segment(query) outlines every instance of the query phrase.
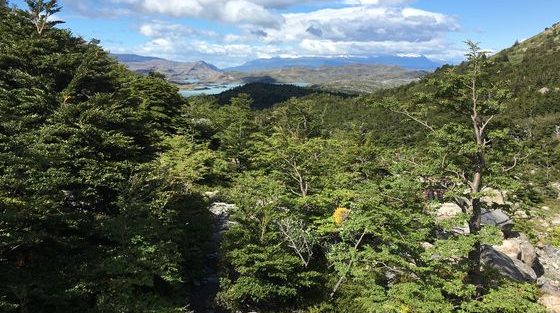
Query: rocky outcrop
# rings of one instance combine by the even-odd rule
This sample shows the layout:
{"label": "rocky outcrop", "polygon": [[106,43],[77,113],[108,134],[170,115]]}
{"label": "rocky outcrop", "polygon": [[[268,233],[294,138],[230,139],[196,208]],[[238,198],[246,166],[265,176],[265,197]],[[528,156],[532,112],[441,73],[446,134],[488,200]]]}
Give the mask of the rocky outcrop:
{"label": "rocky outcrop", "polygon": [[444,203],[436,210],[435,215],[437,221],[442,221],[450,219],[462,214],[462,209],[457,204],[453,203]]}
{"label": "rocky outcrop", "polygon": [[507,193],[506,191],[498,190],[491,188],[487,187],[481,190],[484,195],[481,199],[483,203],[484,202],[488,204],[504,205],[508,204],[506,202]]}
{"label": "rocky outcrop", "polygon": [[482,255],[482,261],[485,266],[496,270],[502,275],[517,281],[528,282],[538,282],[541,288],[543,294],[540,301],[548,310],[549,312],[560,313],[560,249],[549,245],[539,248],[533,246],[525,235],[520,235],[519,237],[507,239],[499,246],[485,246]]}
{"label": "rocky outcrop", "polygon": [[549,312],[556,313],[560,313],[560,248],[555,247],[548,245],[537,249],[537,254],[544,268],[544,275],[538,279],[543,295],[540,300],[540,303],[544,305],[548,310]]}
{"label": "rocky outcrop", "polygon": [[[481,224],[499,227],[503,231],[504,239],[500,245],[492,246],[484,245],[481,257],[483,266],[487,269],[492,269],[504,276],[517,281],[524,282],[538,283],[541,288],[542,295],[539,301],[549,312],[560,313],[560,248],[549,245],[535,248],[526,235],[513,231],[514,221],[501,207],[509,204],[504,193],[490,189],[485,189],[483,201],[488,208],[482,211]],[[460,217],[463,212],[460,206],[454,203],[444,203],[434,211],[435,218],[440,223]],[[456,227],[449,231],[440,233],[445,237],[453,235],[469,234],[468,225],[462,227]],[[549,216],[547,226],[554,226],[560,223],[560,217]],[[518,210],[515,215],[517,219],[525,219],[530,218],[527,213]],[[432,245],[424,242],[423,247],[427,250],[432,249]],[[560,192],[560,183],[552,185]],[[551,211],[547,206],[543,211]]]}
{"label": "rocky outcrop", "polygon": [[493,246],[493,248],[509,257],[513,260],[518,260],[522,262],[533,270],[537,276],[541,276],[545,273],[543,267],[540,262],[535,248],[526,236],[522,234],[518,237],[504,240],[501,245],[497,246]]}
{"label": "rocky outcrop", "polygon": [[560,248],[551,245],[547,245],[536,249],[537,256],[543,266],[544,272],[543,280],[547,280],[556,281],[560,287]]}
{"label": "rocky outcrop", "polygon": [[485,246],[481,256],[483,265],[488,268],[491,268],[497,271],[502,275],[517,281],[528,282],[537,282],[537,275],[532,268],[518,259],[513,259],[504,253],[498,251],[495,247],[489,246]]}
{"label": "rocky outcrop", "polygon": [[557,199],[560,199],[560,182],[555,182],[550,185],[552,189],[556,191],[557,195]]}
{"label": "rocky outcrop", "polygon": [[497,209],[493,210],[484,210],[481,217],[481,221],[482,225],[486,225],[499,227],[502,231],[505,237],[508,238],[515,237],[517,234],[511,231],[514,225],[513,219],[501,209]]}

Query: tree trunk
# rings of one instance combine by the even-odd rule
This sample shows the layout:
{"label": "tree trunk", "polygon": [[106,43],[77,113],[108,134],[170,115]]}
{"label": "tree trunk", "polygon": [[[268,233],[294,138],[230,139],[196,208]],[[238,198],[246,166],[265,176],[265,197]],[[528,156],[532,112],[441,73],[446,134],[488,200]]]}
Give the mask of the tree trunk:
{"label": "tree trunk", "polygon": [[[477,240],[474,244],[471,251],[469,252],[468,257],[470,264],[470,268],[469,275],[470,281],[476,286],[477,294],[477,298],[481,295],[483,287],[481,269],[481,259],[482,249],[480,241]],[[480,232],[481,226],[481,219],[482,211],[481,206],[480,199],[476,198],[471,200],[472,202],[472,213],[471,217],[469,221],[469,230],[472,235],[476,235]]]}
{"label": "tree trunk", "polygon": [[[471,200],[470,198],[472,212],[469,221],[469,229],[471,235],[478,235],[481,229],[482,205],[479,194],[481,190],[483,171],[485,164],[484,153],[480,150],[476,156],[476,170],[471,185]],[[481,243],[478,239],[474,244],[471,251],[469,252],[468,257],[470,264],[469,279],[476,287],[476,296],[480,297],[483,290],[483,285],[481,269],[481,260],[482,248]],[[484,147],[481,144],[481,135],[477,136],[477,141],[481,149]]]}

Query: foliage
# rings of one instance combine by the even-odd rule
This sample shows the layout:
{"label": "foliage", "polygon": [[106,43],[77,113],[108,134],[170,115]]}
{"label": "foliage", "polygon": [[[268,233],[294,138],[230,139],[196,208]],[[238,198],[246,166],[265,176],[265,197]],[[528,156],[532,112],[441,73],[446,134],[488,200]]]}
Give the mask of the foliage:
{"label": "foliage", "polygon": [[[39,33],[36,22],[59,9],[55,2],[30,1],[31,13],[8,7],[0,0],[0,282],[0,310],[8,312],[187,312],[191,303],[205,302],[208,274],[217,267],[221,281],[213,308],[229,312],[245,311],[272,312],[542,312],[535,285],[504,280],[480,268],[480,246],[500,243],[503,233],[496,227],[483,227],[478,220],[483,210],[528,208],[552,196],[549,185],[559,179],[558,93],[549,91],[558,81],[558,52],[549,41],[557,35],[555,30],[545,32],[543,43],[523,42],[491,58],[472,44],[468,61],[458,66],[444,66],[419,82],[367,96],[344,97],[283,86],[249,85],[221,98],[193,97],[187,102],[160,74],[134,75],[107,55],[94,41],[87,42],[49,24]],[[445,201],[461,202],[464,213],[444,222],[435,218],[435,209]],[[507,191],[512,202],[502,205],[482,203],[489,190],[485,186]],[[209,211],[209,198],[236,204],[230,211],[216,219]],[[452,231],[468,222],[471,234],[459,236]],[[227,230],[217,229],[213,223],[227,215]],[[221,238],[219,253],[211,247]],[[220,190],[205,197],[202,192]],[[549,92],[537,91],[548,85]]]}
{"label": "foliage", "polygon": [[249,83],[224,92],[217,96],[217,102],[222,105],[230,103],[231,99],[239,97],[242,94],[248,94],[252,101],[252,109],[261,109],[270,108],[291,98],[300,98],[315,93],[312,89],[291,85],[268,83],[254,82],[256,83]]}
{"label": "foliage", "polygon": [[[191,189],[177,189],[176,185],[190,186],[208,174],[206,167],[211,167],[211,153],[181,137],[173,137],[174,119],[183,100],[178,96],[176,88],[157,77],[141,77],[126,71],[93,42],[70,36],[68,31],[53,28],[54,24],[44,22],[60,9],[55,1],[28,1],[31,12],[10,9],[1,11],[0,76],[0,232],[0,306],[4,312],[185,312],[192,272],[186,269],[203,256],[182,248],[195,233],[184,226],[192,221],[211,222],[194,216],[204,207],[194,201],[195,195]],[[190,159],[176,160],[190,149],[200,150]],[[173,175],[184,167],[193,168],[192,174]],[[201,247],[201,242],[191,242],[191,247]],[[200,230],[198,238],[205,240]]]}

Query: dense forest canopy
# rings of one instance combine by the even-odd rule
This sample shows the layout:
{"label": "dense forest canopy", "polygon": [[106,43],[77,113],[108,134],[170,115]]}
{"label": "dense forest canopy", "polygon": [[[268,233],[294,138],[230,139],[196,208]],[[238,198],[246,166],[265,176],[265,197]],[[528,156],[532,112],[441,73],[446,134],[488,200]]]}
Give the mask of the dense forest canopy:
{"label": "dense forest canopy", "polygon": [[[470,42],[468,60],[458,66],[445,66],[416,83],[368,95],[348,96],[297,89],[297,98],[277,90],[280,100],[239,94],[185,99],[161,74],[139,75],[131,72],[106,53],[95,40],[86,41],[53,24],[48,17],[61,9],[57,1],[29,0],[29,11],[10,7],[5,0],[0,0],[0,312],[285,312],[332,313],[393,312],[546,312],[539,298],[558,281],[538,259],[511,259],[497,248],[504,241],[528,239],[523,244],[557,249],[560,244],[560,225],[541,226],[560,213],[560,75],[560,28],[555,26],[540,35],[490,57]],[[488,218],[498,213],[514,218],[505,226]],[[495,200],[497,191],[508,195],[505,201]],[[266,94],[266,86],[256,85],[259,94]],[[442,209],[455,208],[453,215]],[[520,272],[504,273],[504,268]]]}

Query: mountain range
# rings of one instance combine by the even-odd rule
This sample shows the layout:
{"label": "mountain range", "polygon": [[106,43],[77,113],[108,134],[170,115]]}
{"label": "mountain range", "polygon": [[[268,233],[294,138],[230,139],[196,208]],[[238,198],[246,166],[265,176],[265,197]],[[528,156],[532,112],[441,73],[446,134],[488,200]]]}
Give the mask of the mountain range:
{"label": "mountain range", "polygon": [[151,72],[158,72],[167,76],[170,81],[182,84],[186,81],[197,82],[207,82],[226,81],[232,79],[226,74],[215,66],[204,61],[188,62],[177,62],[155,57],[143,56],[132,54],[112,54],[112,56],[125,65],[131,70],[143,74]]}
{"label": "mountain range", "polygon": [[318,57],[257,59],[240,66],[221,69],[204,61],[190,62],[178,62],[155,57],[143,56],[132,54],[113,54],[112,56],[132,70],[139,73],[144,74],[154,71],[164,74],[171,81],[186,89],[197,88],[208,85],[217,84],[259,82],[314,85],[323,89],[354,92],[370,92],[381,88],[392,87],[408,83],[420,78],[440,65],[423,56],[419,57],[382,56],[361,58],[355,57],[324,58]]}
{"label": "mountain range", "polygon": [[422,70],[434,70],[443,64],[435,62],[423,56],[402,56],[383,55],[379,56],[357,57],[311,57],[289,58],[277,58],[257,59],[246,63],[240,66],[227,68],[224,70],[229,71],[250,72],[299,67],[307,68],[330,67],[335,67],[340,66],[361,64],[368,65],[386,65],[397,66],[409,69]]}

